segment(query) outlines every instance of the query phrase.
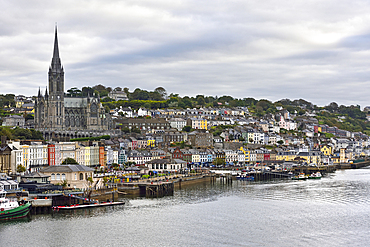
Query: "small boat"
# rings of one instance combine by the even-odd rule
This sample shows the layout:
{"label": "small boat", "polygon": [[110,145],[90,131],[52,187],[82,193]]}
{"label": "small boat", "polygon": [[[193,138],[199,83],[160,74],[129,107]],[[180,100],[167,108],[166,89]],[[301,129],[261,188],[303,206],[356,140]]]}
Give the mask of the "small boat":
{"label": "small boat", "polygon": [[254,181],[254,177],[253,176],[245,175],[240,175],[236,176],[237,181],[238,180],[241,180]]}
{"label": "small boat", "polygon": [[19,205],[18,201],[15,199],[6,198],[6,191],[2,190],[0,190],[0,220],[6,220],[15,219],[19,218],[26,217],[29,212],[31,208],[31,204],[32,203],[28,202],[22,205]]}
{"label": "small boat", "polygon": [[304,174],[306,173],[301,173],[297,176],[292,177],[293,180],[306,180],[308,177]]}
{"label": "small boat", "polygon": [[313,173],[307,178],[312,179],[321,179],[322,177],[321,173],[319,172],[315,172],[317,173]]}
{"label": "small boat", "polygon": [[71,210],[82,209],[99,207],[114,206],[119,205],[123,205],[126,203],[124,202],[118,201],[120,202],[106,202],[90,204],[80,204],[82,205],[77,204],[68,206],[55,206],[54,205],[53,210]]}

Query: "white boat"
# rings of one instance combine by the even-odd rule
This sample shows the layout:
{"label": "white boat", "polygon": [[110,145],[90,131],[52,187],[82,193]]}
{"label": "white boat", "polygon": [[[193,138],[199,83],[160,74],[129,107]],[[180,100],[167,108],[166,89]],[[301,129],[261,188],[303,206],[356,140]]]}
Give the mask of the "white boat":
{"label": "white boat", "polygon": [[320,172],[315,172],[317,173],[313,173],[307,178],[312,179],[321,179],[322,176]]}
{"label": "white boat", "polygon": [[20,218],[25,217],[31,209],[31,205],[28,201],[26,204],[20,205],[16,199],[11,199],[6,197],[6,191],[2,190],[0,190],[0,220],[6,220]]}

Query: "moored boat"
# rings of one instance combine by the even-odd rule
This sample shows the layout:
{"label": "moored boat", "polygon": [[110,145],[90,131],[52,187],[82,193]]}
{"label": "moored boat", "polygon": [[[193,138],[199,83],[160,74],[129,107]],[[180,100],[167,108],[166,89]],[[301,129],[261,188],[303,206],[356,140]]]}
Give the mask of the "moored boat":
{"label": "moored boat", "polygon": [[16,199],[12,199],[6,198],[6,191],[2,190],[0,190],[0,220],[7,220],[21,218],[27,216],[31,208],[31,203],[28,202],[22,205],[19,205],[18,201]]}
{"label": "moored boat", "polygon": [[291,178],[294,180],[306,180],[308,177],[304,174],[306,173],[301,173],[298,175]]}
{"label": "moored boat", "polygon": [[90,204],[85,204],[79,205],[79,204],[67,206],[54,206],[53,209],[56,210],[69,210],[82,209],[98,207],[112,206],[119,205],[123,205],[126,203],[121,201],[119,202],[106,202]]}
{"label": "moored boat", "polygon": [[239,180],[243,180],[254,181],[254,177],[253,176],[245,175],[240,175],[235,177],[237,178],[235,179]]}
{"label": "moored boat", "polygon": [[320,172],[317,172],[313,173],[307,178],[312,179],[321,179],[322,177],[321,173]]}

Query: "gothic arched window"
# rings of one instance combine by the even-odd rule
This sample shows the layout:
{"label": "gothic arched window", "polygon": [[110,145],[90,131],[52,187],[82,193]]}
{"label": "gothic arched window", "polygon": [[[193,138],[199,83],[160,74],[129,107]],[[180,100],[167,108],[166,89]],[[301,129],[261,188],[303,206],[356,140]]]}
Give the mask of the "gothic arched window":
{"label": "gothic arched window", "polygon": [[93,103],[90,108],[91,115],[92,117],[96,117],[97,115],[97,105],[94,103]]}

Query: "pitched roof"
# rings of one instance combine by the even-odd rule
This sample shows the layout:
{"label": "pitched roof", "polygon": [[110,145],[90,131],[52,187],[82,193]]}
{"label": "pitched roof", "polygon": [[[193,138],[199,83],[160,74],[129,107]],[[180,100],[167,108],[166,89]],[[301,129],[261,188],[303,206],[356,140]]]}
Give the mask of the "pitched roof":
{"label": "pitched roof", "polygon": [[86,166],[80,165],[57,165],[53,166],[50,166],[39,171],[43,173],[46,172],[66,172],[66,173],[70,172],[87,171],[93,171],[95,170]]}

